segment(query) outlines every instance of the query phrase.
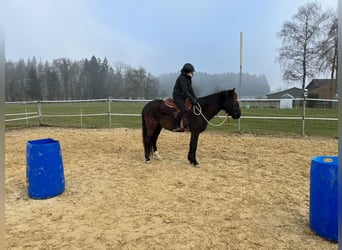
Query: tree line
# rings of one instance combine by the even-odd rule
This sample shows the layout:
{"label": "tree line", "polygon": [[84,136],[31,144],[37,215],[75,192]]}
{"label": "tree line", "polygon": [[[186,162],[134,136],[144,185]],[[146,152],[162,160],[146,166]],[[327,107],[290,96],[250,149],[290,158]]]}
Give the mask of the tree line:
{"label": "tree line", "polygon": [[[222,73],[212,74],[201,72],[196,72],[192,80],[195,93],[199,96],[203,96],[207,95],[223,90],[235,88],[240,95],[240,97],[262,97],[270,92],[270,87],[267,79],[264,74],[259,75],[253,74],[246,72],[242,73],[241,80],[241,87],[240,84],[240,74],[231,72],[227,73]],[[168,73],[166,74],[161,74],[159,77],[160,83],[164,94],[171,96],[172,94],[172,88],[179,73]]]}
{"label": "tree line", "polygon": [[[66,58],[56,59],[51,62],[37,62],[36,58],[28,59],[26,62],[22,59],[17,62],[7,61],[5,65],[6,97],[6,101],[54,100],[69,100],[114,98],[135,99],[149,99],[169,97],[172,96],[172,89],[179,72],[161,74],[158,77],[146,72],[144,68],[141,67],[137,69],[125,64],[117,64],[111,67],[106,58],[102,59],[92,56],[89,60],[73,61]],[[193,80],[193,86],[197,95],[200,96],[211,94],[218,91],[230,88],[239,88],[239,73],[232,73],[212,74],[197,72]],[[244,73],[242,76],[243,86],[241,96],[262,96],[266,94],[270,91],[269,85],[265,75],[260,76]]]}
{"label": "tree line", "polygon": [[123,64],[116,64],[114,67],[109,64],[106,58],[102,60],[93,56],[89,59],[84,59],[80,61],[72,61],[66,58],[57,59],[52,62],[38,63],[35,57],[26,61],[20,59],[18,62],[6,61],[5,67],[6,97],[6,101],[52,100],[66,100],[89,99],[105,98],[109,97],[116,98],[154,98],[160,95],[160,86],[158,78],[149,73],[142,67],[137,69]]}

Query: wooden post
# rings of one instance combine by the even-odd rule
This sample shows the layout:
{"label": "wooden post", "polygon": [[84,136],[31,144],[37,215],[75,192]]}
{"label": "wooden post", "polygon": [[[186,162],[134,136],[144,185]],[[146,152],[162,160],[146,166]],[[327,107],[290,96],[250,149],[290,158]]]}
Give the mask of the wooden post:
{"label": "wooden post", "polygon": [[42,115],[41,102],[42,101],[38,100],[38,110],[39,122],[39,126],[43,125],[42,124]]}

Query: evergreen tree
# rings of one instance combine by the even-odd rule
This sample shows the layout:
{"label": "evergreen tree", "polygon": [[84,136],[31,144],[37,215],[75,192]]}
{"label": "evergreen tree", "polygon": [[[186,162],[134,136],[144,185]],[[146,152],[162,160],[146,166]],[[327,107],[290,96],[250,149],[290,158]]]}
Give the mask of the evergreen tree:
{"label": "evergreen tree", "polygon": [[36,69],[32,67],[29,72],[27,84],[27,97],[31,99],[32,100],[41,100],[42,98],[40,82],[38,78]]}
{"label": "evergreen tree", "polygon": [[16,87],[15,68],[15,64],[12,62],[10,61],[5,63],[5,80],[6,78],[5,85],[5,100],[8,101],[12,101],[18,99],[19,99],[16,93]]}
{"label": "evergreen tree", "polygon": [[49,100],[53,100],[64,99],[62,98],[61,98],[59,81],[58,76],[56,71],[52,69],[48,69],[46,72],[46,78],[45,76],[47,88],[47,99]]}
{"label": "evergreen tree", "polygon": [[71,89],[70,78],[71,80],[70,73],[71,62],[70,60],[65,58],[61,58],[61,59],[54,60],[54,62],[53,63],[55,68],[59,75],[62,84],[64,96],[63,100],[64,99],[71,99]]}

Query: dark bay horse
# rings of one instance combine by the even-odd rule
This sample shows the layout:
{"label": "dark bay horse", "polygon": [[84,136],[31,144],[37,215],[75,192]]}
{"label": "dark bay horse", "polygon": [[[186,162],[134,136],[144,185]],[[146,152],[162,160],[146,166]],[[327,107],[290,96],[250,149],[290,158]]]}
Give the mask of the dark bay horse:
{"label": "dark bay horse", "polygon": [[[199,164],[196,159],[196,152],[199,134],[207,128],[208,121],[214,117],[219,111],[223,110],[234,119],[240,118],[241,113],[237,95],[234,88],[230,90],[222,91],[214,94],[199,98],[198,99],[198,103],[201,108],[202,115],[198,115],[191,110],[187,118],[189,130],[191,134],[190,146],[188,154],[188,159],[195,167]],[[157,149],[157,140],[162,128],[172,131],[173,126],[175,119],[173,115],[165,113],[161,111],[161,104],[165,101],[158,99],[151,101],[145,105],[142,111],[142,122],[143,140],[146,163],[150,163],[150,156],[154,154],[158,158],[160,158]]]}

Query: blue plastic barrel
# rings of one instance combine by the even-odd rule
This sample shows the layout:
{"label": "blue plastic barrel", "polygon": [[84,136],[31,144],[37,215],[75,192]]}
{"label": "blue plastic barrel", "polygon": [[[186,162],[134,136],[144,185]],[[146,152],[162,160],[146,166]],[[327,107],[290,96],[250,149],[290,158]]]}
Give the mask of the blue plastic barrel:
{"label": "blue plastic barrel", "polygon": [[26,161],[27,189],[29,197],[36,199],[44,199],[56,196],[62,193],[65,188],[64,171],[61,150],[59,141],[49,138],[44,139],[32,140],[28,141],[26,147]]}
{"label": "blue plastic barrel", "polygon": [[313,231],[320,236],[337,242],[338,238],[338,156],[317,156],[312,158],[310,176],[310,226]]}

